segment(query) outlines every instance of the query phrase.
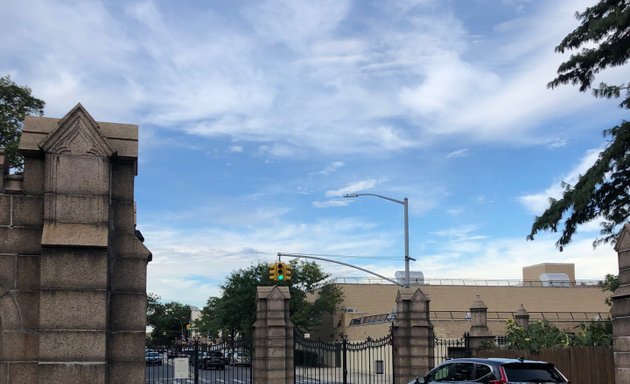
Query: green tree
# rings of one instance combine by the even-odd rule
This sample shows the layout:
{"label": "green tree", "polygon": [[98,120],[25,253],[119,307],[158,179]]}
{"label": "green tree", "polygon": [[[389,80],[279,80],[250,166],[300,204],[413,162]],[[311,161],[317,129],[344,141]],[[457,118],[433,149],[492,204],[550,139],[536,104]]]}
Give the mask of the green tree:
{"label": "green tree", "polygon": [[0,78],[0,148],[4,148],[9,163],[14,168],[20,171],[23,169],[23,159],[18,153],[18,147],[24,119],[26,115],[32,114],[43,115],[45,102],[33,96],[29,87],[17,85],[9,75]]}
{"label": "green tree", "polygon": [[[607,274],[603,281],[598,281],[598,286],[604,291],[609,291],[613,293],[619,286],[619,275]],[[612,305],[611,295],[605,299],[606,304]]]}
{"label": "green tree", "polygon": [[542,349],[549,348],[556,346],[561,346],[565,347],[570,345],[571,341],[569,336],[547,321],[538,321],[531,323],[525,328],[520,326],[511,318],[507,323],[506,338],[507,336],[508,346],[511,349],[526,350],[532,352],[538,352]]}
{"label": "green tree", "polygon": [[152,326],[151,341],[151,345],[170,345],[177,339],[181,339],[182,335],[187,338],[188,331],[186,328],[186,324],[190,323],[191,307],[177,302],[160,303],[160,296],[150,293],[147,296],[147,325]]}
{"label": "green tree", "polygon": [[[268,263],[258,263],[246,269],[241,269],[233,272],[222,286],[223,293],[221,297],[210,297],[202,311],[202,315],[196,326],[202,333],[207,332],[216,336],[220,331],[225,336],[233,338],[238,334],[243,335],[249,334],[256,317],[256,287],[263,285],[274,285],[268,278]],[[321,322],[321,318],[324,313],[334,313],[342,299],[341,289],[325,280],[330,276],[322,271],[318,264],[311,262],[292,260],[290,264],[292,268],[292,280],[284,283],[289,287],[291,298],[289,303],[291,320],[297,328],[304,331],[309,330]]]}
{"label": "green tree", "polygon": [[[581,176],[575,185],[563,184],[564,190],[561,199],[550,199],[550,205],[542,215],[535,218],[528,240],[532,240],[539,231],[547,230],[557,232],[559,223],[564,219],[562,233],[555,245],[562,251],[564,245],[569,244],[578,226],[593,220],[600,220],[601,237],[594,240],[594,246],[604,243],[614,243],[624,223],[628,221],[630,205],[630,122],[623,120],[620,124],[604,131],[604,136],[610,140],[600,154],[595,164]],[[566,36],[556,48],[557,52],[563,53],[570,50],[579,50],[559,66],[557,77],[548,84],[551,89],[564,84],[579,85],[579,90],[583,92],[592,89],[596,74],[607,68],[625,65],[630,55],[630,3],[626,0],[600,0],[597,4],[575,15],[582,22],[576,29]],[[630,109],[630,82],[611,85],[602,82],[592,91],[596,98],[621,98],[620,108]]]}

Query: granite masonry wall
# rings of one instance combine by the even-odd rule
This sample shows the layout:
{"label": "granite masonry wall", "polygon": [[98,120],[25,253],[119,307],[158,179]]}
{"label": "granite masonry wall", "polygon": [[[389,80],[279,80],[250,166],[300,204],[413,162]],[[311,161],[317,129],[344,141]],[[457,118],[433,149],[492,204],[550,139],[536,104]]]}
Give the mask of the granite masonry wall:
{"label": "granite masonry wall", "polygon": [[135,234],[134,178],[137,173],[137,151],[138,127],[133,125],[96,122],[79,103],[63,118],[26,117],[19,148],[25,159],[24,175],[9,175],[4,156],[0,153],[0,318],[0,384],[47,383],[144,383],[144,356],[146,299],[146,266],[152,255]]}

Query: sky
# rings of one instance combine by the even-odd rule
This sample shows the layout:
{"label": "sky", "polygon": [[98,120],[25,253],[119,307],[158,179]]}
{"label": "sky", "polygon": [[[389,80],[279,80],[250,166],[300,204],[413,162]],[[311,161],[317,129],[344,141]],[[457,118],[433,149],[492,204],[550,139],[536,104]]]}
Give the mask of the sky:
{"label": "sky", "polygon": [[[601,279],[608,273],[617,273],[617,256],[610,244],[592,248],[600,230],[596,221],[580,228],[572,243],[560,253],[555,245],[558,235],[546,232],[527,242],[534,216],[542,214],[550,197],[560,197],[562,181],[571,184],[594,162],[605,143],[601,132],[625,119],[618,100],[600,100],[569,85],[551,90],[546,86],[567,54],[554,53],[554,47],[579,24],[573,15],[595,2],[591,0],[373,0],[144,1],[4,0],[0,4],[3,33],[0,37],[0,76],[8,75],[46,102],[45,116],[61,118],[80,101],[96,120],[139,125],[139,161],[135,187],[137,223],[154,258],[148,265],[147,290],[164,299],[203,307],[210,296],[221,295],[220,286],[231,272],[261,262],[274,262],[278,252],[315,255],[359,266],[389,277],[404,269],[403,205],[375,197],[343,198],[346,193],[373,193],[399,200],[409,198],[409,239],[412,271],[421,271],[426,279],[521,279],[523,266],[541,263],[574,263],[577,279]],[[318,262],[331,277],[358,281],[370,275],[340,264]],[[623,68],[602,72],[595,81],[622,82]]]}

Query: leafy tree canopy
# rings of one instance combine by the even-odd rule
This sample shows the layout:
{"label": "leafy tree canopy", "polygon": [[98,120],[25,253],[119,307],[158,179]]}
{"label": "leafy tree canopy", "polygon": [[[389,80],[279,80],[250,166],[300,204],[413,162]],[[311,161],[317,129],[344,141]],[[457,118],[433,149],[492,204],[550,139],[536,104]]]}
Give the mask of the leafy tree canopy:
{"label": "leafy tree canopy", "polygon": [[[598,281],[598,286],[604,291],[609,291],[613,293],[619,286],[619,275],[607,274],[603,281]],[[610,296],[605,299],[606,304],[612,305],[612,301]]]}
{"label": "leafy tree canopy", "polygon": [[[562,252],[563,246],[569,244],[579,225],[595,220],[601,220],[601,237],[594,241],[594,246],[604,243],[614,243],[624,223],[628,221],[630,206],[630,122],[624,120],[617,126],[604,130],[604,137],[609,137],[609,141],[592,167],[582,175],[574,186],[563,184],[564,190],[561,199],[550,199],[550,205],[542,215],[535,218],[528,240],[532,240],[539,231],[547,230],[557,232],[559,223],[564,219],[562,233],[556,245]],[[602,82],[597,88],[592,89],[596,74],[607,68],[625,65],[630,57],[630,3],[626,0],[601,0],[597,4],[575,15],[582,22],[575,30],[566,36],[556,48],[557,52],[576,50],[558,69],[558,76],[547,85],[552,88],[565,84],[578,85],[581,92],[593,89],[594,96],[600,98],[621,98],[620,108],[630,109],[630,82],[610,85]]]}
{"label": "leafy tree canopy", "polygon": [[530,352],[539,352],[543,349],[558,347],[583,346],[608,346],[612,345],[612,321],[600,321],[580,324],[574,331],[570,332],[562,331],[548,321],[538,321],[530,323],[528,327],[521,327],[511,318],[507,323],[506,335],[509,349],[524,350]]}
{"label": "leafy tree canopy", "polygon": [[[210,297],[201,312],[201,317],[194,326],[202,333],[217,337],[220,332],[223,336],[234,338],[237,334],[244,335],[249,334],[256,317],[256,286],[274,285],[268,278],[268,263],[258,263],[246,269],[241,269],[233,272],[222,286],[223,293],[221,297]],[[303,331],[310,330],[321,322],[321,318],[324,313],[333,313],[342,299],[342,292],[337,286],[326,281],[329,275],[323,272],[318,264],[311,262],[292,260],[290,264],[292,268],[292,279],[287,284],[289,288],[291,297],[289,304],[290,308],[290,317],[294,325]]]}
{"label": "leafy tree canopy", "polygon": [[160,303],[160,297],[155,294],[149,293],[147,296],[147,325],[152,326],[151,341],[151,345],[171,345],[176,339],[187,338],[188,332],[186,325],[190,323],[191,307],[177,302]]}
{"label": "leafy tree canopy", "polygon": [[30,114],[43,115],[45,102],[33,96],[29,87],[17,85],[9,75],[0,78],[0,148],[4,148],[9,163],[14,168],[18,170],[23,170],[23,159],[18,153],[18,147],[23,123],[25,116]]}

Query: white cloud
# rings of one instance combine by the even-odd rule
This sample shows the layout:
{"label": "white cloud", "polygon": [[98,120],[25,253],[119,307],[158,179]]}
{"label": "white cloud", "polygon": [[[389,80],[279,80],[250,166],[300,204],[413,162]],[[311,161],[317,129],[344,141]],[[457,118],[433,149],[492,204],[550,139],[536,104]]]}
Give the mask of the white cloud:
{"label": "white cloud", "polygon": [[469,150],[467,149],[462,149],[454,151],[453,151],[449,153],[444,157],[447,159],[458,158],[465,157],[469,156]]}
{"label": "white cloud", "polygon": [[228,151],[231,153],[241,153],[243,152],[243,148],[242,146],[234,145],[228,147]]}
{"label": "white cloud", "polygon": [[586,152],[576,167],[566,174],[558,178],[553,184],[543,191],[537,193],[525,195],[518,197],[518,201],[531,212],[537,215],[542,214],[549,205],[549,199],[551,198],[558,199],[562,197],[563,191],[562,183],[566,183],[570,185],[576,185],[580,175],[582,175],[594,164],[598,157],[602,149],[593,149]]}
{"label": "white cloud", "polygon": [[325,192],[325,197],[341,197],[345,195],[345,194],[354,193],[370,190],[374,188],[380,181],[376,179],[369,179],[365,180],[358,181],[346,186],[336,190],[330,190]]}

